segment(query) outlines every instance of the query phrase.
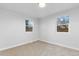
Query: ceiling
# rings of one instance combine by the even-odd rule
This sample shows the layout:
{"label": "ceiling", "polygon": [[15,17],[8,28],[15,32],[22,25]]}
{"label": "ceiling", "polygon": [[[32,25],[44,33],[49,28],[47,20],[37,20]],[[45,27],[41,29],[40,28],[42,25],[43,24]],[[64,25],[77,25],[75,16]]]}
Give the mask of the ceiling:
{"label": "ceiling", "polygon": [[0,8],[1,8],[13,11],[24,14],[25,15],[29,17],[34,17],[39,18],[37,17],[41,18],[55,13],[69,9],[79,6],[79,4],[77,3],[46,3],[46,7],[42,8],[41,9],[38,5],[38,3],[0,3]]}

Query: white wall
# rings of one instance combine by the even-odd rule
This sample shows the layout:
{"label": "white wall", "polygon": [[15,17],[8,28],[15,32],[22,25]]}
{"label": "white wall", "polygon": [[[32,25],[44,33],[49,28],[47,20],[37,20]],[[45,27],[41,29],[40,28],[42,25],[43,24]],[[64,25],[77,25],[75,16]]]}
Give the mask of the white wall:
{"label": "white wall", "polygon": [[[48,16],[47,17],[40,20],[40,39],[47,42],[54,44],[56,44],[64,46],[70,48],[78,49],[79,47],[79,8],[73,8],[75,9],[66,10],[52,15]],[[65,33],[67,32],[57,32],[57,24],[56,26],[57,22],[57,17],[60,16],[69,16],[70,18],[70,20],[69,25],[70,23],[69,28],[69,32]]]}
{"label": "white wall", "polygon": [[[31,41],[37,40],[38,38],[38,20],[37,20],[33,18],[32,18],[34,25],[33,32],[25,32],[25,16],[18,14],[20,13],[13,12],[9,10],[0,9],[0,50],[15,46],[25,43],[27,43]],[[26,15],[26,17],[27,17],[27,16]]]}
{"label": "white wall", "polygon": [[[25,18],[28,17],[21,14],[8,10],[6,10],[0,9],[0,50],[10,47],[16,46],[24,43],[28,43],[28,42],[40,39],[40,40],[48,42],[54,44],[62,45],[70,48],[79,48],[79,26],[78,28],[79,22],[79,8],[77,8],[73,9],[64,11],[51,15],[47,16],[47,17],[40,20],[38,18],[38,20],[34,18],[32,18],[32,19],[34,23],[34,25],[33,32],[25,32]],[[64,16],[62,15],[70,16],[70,23],[69,28],[70,26],[69,30],[70,31],[66,33],[58,32],[57,33],[56,23],[58,15],[59,16]]]}

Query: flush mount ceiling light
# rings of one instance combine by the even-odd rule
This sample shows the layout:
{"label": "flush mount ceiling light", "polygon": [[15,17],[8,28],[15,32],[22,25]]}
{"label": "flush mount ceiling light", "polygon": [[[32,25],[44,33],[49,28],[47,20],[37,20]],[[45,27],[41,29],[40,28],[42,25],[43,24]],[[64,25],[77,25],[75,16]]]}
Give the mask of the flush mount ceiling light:
{"label": "flush mount ceiling light", "polygon": [[39,7],[43,8],[47,5],[45,3],[39,3]]}

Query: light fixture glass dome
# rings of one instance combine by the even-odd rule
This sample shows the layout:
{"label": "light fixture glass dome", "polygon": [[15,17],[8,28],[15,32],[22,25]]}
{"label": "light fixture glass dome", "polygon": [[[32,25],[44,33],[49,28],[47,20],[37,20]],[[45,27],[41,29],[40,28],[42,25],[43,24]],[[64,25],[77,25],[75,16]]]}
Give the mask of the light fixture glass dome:
{"label": "light fixture glass dome", "polygon": [[39,3],[39,7],[43,8],[44,7],[47,5],[44,3]]}

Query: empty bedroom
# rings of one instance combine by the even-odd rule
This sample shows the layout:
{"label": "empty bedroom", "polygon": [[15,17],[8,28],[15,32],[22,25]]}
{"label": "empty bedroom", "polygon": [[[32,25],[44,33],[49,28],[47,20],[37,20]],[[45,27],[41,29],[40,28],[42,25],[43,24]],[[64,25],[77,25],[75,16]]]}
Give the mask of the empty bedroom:
{"label": "empty bedroom", "polygon": [[79,3],[0,3],[0,56],[79,56]]}

